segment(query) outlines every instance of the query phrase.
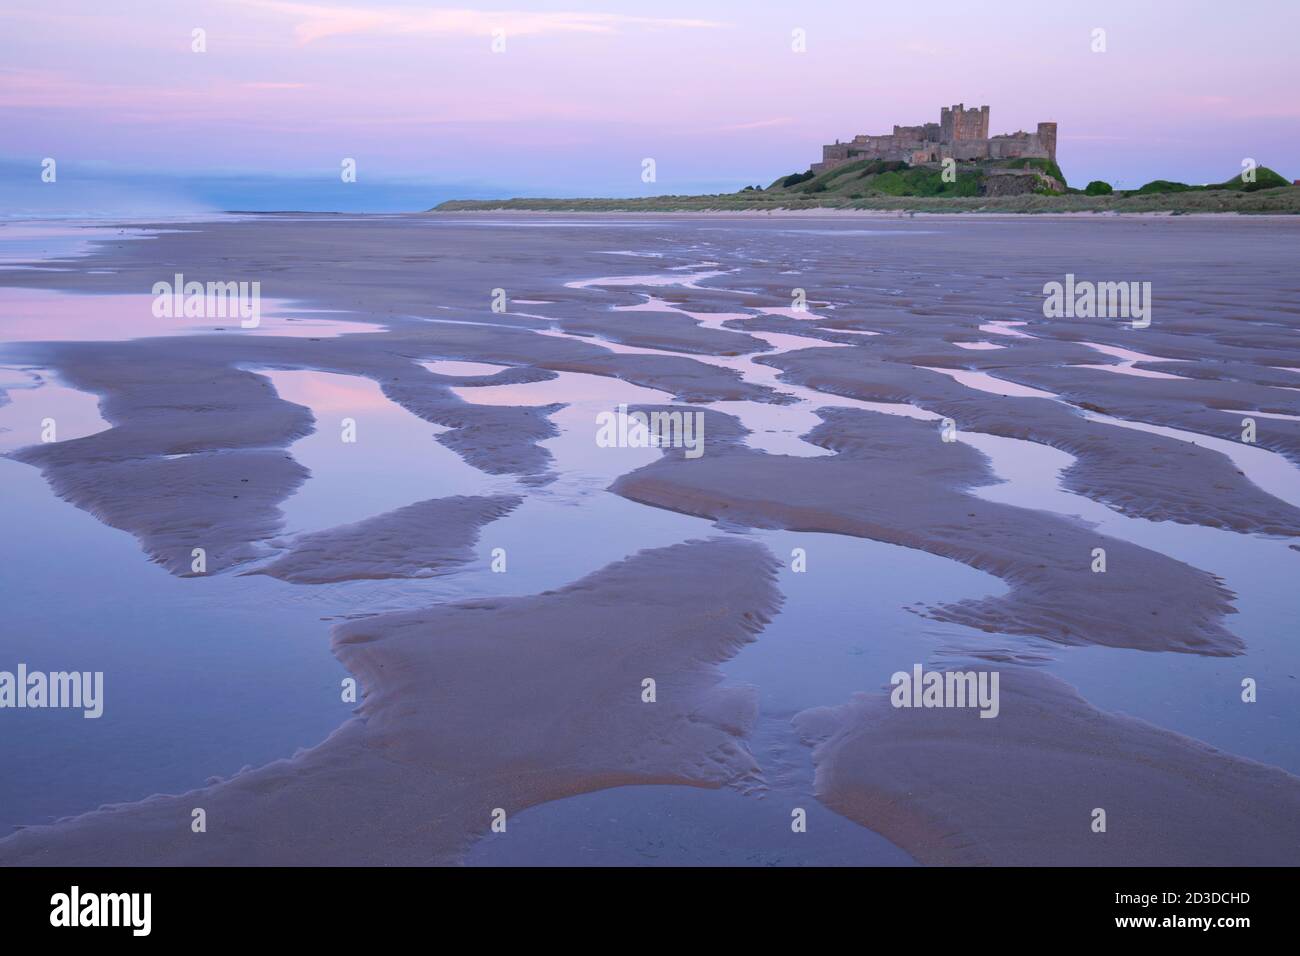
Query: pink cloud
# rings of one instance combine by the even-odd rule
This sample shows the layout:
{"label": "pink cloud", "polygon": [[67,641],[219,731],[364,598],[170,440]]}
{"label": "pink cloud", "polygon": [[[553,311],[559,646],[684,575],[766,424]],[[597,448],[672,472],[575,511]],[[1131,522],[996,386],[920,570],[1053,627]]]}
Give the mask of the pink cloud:
{"label": "pink cloud", "polygon": [[612,33],[628,29],[707,29],[721,27],[721,23],[701,19],[648,17],[606,13],[566,12],[489,11],[470,9],[415,10],[399,8],[334,7],[277,0],[238,0],[245,5],[295,20],[294,34],[299,43],[306,44],[330,37],[363,35],[410,36],[491,36],[494,30],[503,30],[507,37],[572,33]]}

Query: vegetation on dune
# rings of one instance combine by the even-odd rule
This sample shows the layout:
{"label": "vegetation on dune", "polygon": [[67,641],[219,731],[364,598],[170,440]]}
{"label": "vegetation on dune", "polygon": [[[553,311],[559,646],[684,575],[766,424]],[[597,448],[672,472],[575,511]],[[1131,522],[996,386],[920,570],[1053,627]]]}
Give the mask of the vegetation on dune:
{"label": "vegetation on dune", "polygon": [[1152,180],[1133,192],[1139,195],[1146,195],[1156,193],[1162,193],[1183,192],[1196,188],[1184,183],[1165,180]]}
{"label": "vegetation on dune", "polygon": [[1255,169],[1255,183],[1243,183],[1239,175],[1219,184],[1199,187],[1160,179],[1133,191],[1116,191],[1102,181],[1092,181],[1083,190],[1067,188],[1065,192],[1055,191],[1046,180],[1038,180],[1032,192],[1019,195],[985,195],[985,180],[994,171],[1031,168],[1065,184],[1059,166],[1046,160],[1018,159],[984,163],[959,163],[955,182],[944,182],[941,165],[910,166],[905,163],[868,160],[847,163],[817,175],[810,170],[781,177],[766,188],[749,187],[734,193],[697,196],[662,196],[631,199],[515,199],[495,201],[452,200],[437,207],[437,211],[521,210],[578,212],[641,211],[645,212],[810,210],[819,208],[920,212],[1046,213],[1077,212],[1300,214],[1300,189],[1266,166]]}
{"label": "vegetation on dune", "polygon": [[1247,192],[1289,186],[1291,182],[1270,168],[1260,166],[1254,169],[1254,182],[1244,182],[1239,174],[1223,183],[1202,187],[1206,189],[1215,189],[1238,190]]}
{"label": "vegetation on dune", "polygon": [[1154,180],[1131,192],[1140,195],[1158,193],[1173,193],[1195,191],[1232,191],[1249,192],[1291,186],[1289,181],[1271,169],[1261,166],[1254,169],[1254,181],[1248,182],[1243,180],[1241,175],[1235,176],[1221,183],[1201,185],[1191,185],[1184,183],[1165,180]]}
{"label": "vegetation on dune", "polygon": [[631,212],[659,213],[682,212],[751,212],[832,209],[890,211],[902,213],[1203,213],[1300,214],[1300,186],[1246,192],[1238,190],[1195,191],[1169,194],[1088,196],[1082,193],[996,197],[946,197],[867,196],[857,193],[800,195],[766,190],[749,193],[696,196],[662,196],[626,199],[513,199],[482,201],[452,200],[439,205],[436,211]]}
{"label": "vegetation on dune", "polygon": [[908,197],[972,197],[981,195],[985,169],[980,164],[958,164],[956,171],[956,180],[951,182],[945,180],[942,165],[910,166],[903,161],[861,160],[844,164],[819,174],[808,172],[781,178],[767,190],[799,195],[832,194],[846,198],[863,199],[875,196]]}
{"label": "vegetation on dune", "polygon": [[778,181],[782,188],[789,188],[814,178],[814,174],[810,170],[801,174],[797,173],[786,177]]}

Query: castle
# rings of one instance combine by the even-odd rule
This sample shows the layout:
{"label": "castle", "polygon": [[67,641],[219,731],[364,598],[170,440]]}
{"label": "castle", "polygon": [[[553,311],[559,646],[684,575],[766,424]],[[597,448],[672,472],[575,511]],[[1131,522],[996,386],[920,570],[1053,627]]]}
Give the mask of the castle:
{"label": "castle", "polygon": [[821,173],[848,162],[873,159],[905,162],[911,165],[940,162],[949,158],[959,161],[991,160],[1017,158],[1041,158],[1056,162],[1057,123],[1052,122],[1038,123],[1036,134],[1022,131],[989,137],[990,110],[987,105],[966,110],[963,103],[941,109],[940,122],[914,126],[894,126],[892,134],[855,136],[851,142],[824,145],[822,162],[810,166],[812,173]]}

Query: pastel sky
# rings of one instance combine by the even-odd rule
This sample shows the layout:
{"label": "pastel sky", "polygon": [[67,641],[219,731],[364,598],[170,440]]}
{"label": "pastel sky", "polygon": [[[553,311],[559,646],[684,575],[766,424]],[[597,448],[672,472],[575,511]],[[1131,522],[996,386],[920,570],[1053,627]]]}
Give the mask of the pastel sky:
{"label": "pastel sky", "polygon": [[[157,207],[198,203],[247,208],[422,208],[450,195],[631,195],[728,190],[806,168],[827,141],[936,119],[941,104],[991,105],[992,132],[1009,132],[1052,119],[1060,124],[1059,160],[1072,184],[1098,178],[1130,186],[1158,177],[1194,182],[1227,179],[1248,156],[1292,178],[1300,177],[1299,1],[1264,0],[1239,7],[1217,0],[1001,0],[979,4],[970,0],[658,0],[654,3],[512,0],[491,8],[399,0],[31,0],[8,0],[0,12],[0,202],[29,209],[57,205],[56,195],[94,206],[86,188]],[[45,156],[60,163],[56,189],[36,189]],[[341,183],[340,162],[357,161],[358,184]],[[658,182],[641,183],[641,160],[656,159]],[[206,32],[206,53],[192,51],[194,29]],[[1096,28],[1105,30],[1106,52],[1091,51]],[[806,53],[792,50],[795,29],[806,31]],[[504,31],[505,51],[493,52],[493,30]]]}

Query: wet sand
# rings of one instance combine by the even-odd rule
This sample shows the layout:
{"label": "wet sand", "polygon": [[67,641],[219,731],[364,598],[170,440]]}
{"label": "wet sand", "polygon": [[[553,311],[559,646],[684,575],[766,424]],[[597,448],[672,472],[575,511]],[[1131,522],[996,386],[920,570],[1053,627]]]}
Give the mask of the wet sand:
{"label": "wet sand", "polygon": [[246,573],[266,574],[293,583],[321,584],[345,580],[421,577],[435,574],[472,561],[480,527],[511,512],[523,500],[517,496],[473,497],[458,496],[421,502],[352,524],[297,537],[281,556]]}
{"label": "wet sand", "polygon": [[895,709],[884,694],[859,696],[847,704],[802,712],[795,721],[814,747],[818,796],[839,812],[879,830],[923,863],[942,865],[1053,866],[1293,866],[1300,839],[1300,794],[1295,777],[1273,768],[1240,759],[1135,719],[1097,711],[1063,682],[1040,671],[1012,668],[1001,671],[1002,713],[994,720],[982,720],[976,711]]}
{"label": "wet sand", "polygon": [[[157,797],[0,838],[0,863],[456,862],[486,832],[492,808],[513,811],[603,789],[674,783],[762,794],[773,782],[747,742],[766,691],[722,685],[716,667],[756,636],[779,605],[766,529],[836,535],[919,551],[1001,579],[1002,589],[921,602],[904,592],[896,600],[970,658],[1009,663],[1001,718],[972,725],[1001,748],[991,764],[963,712],[893,711],[859,701],[832,711],[803,710],[789,732],[816,746],[817,794],[832,809],[890,839],[920,862],[1300,862],[1292,820],[1300,780],[1278,771],[1094,707],[1045,670],[1070,646],[1249,660],[1253,649],[1235,628],[1236,597],[1211,560],[1192,564],[1064,514],[986,495],[1037,447],[1070,455],[1059,489],[1131,519],[1216,529],[1250,540],[1300,537],[1300,368],[1293,268],[1300,227],[1272,220],[954,220],[861,224],[796,218],[547,219],[499,217],[268,217],[190,225],[147,239],[99,241],[90,257],[3,273],[5,286],[78,294],[86,308],[145,293],[158,279],[253,280],[288,310],[323,310],[319,336],[233,329],[139,313],[114,321],[127,341],[45,341],[30,328],[0,351],[6,367],[38,369],[97,398],[106,429],[16,451],[64,501],[135,537],[147,559],[190,579],[192,548],[206,548],[209,574],[269,575],[308,592],[346,582],[409,582],[467,574],[486,551],[480,534],[551,495],[581,514],[600,489],[579,490],[557,450],[582,423],[564,417],[570,377],[654,391],[661,409],[705,414],[704,456],[650,450],[604,480],[631,507],[716,521],[721,538],[637,555],[645,544],[613,527],[627,559],[553,592],[417,605],[334,625],[333,651],[366,690],[357,715],[316,748],[179,797]],[[277,393],[266,369],[358,377],[440,432],[428,435],[484,476],[471,496],[436,497],[298,535],[285,534],[281,508],[313,477],[288,450],[305,436],[338,426]],[[1041,286],[1066,274],[1153,282],[1156,309],[1148,330],[1113,321],[1043,319]],[[1119,849],[1076,832],[1070,787],[1102,772],[1118,829],[1141,819],[1145,835]],[[1256,675],[1289,702],[1295,649],[1286,646]],[[556,400],[537,403],[488,397],[552,383]],[[904,669],[935,650],[883,637]],[[189,833],[193,805],[222,822],[202,837]],[[1238,454],[1243,416],[1255,412],[1259,439]],[[1161,810],[1187,805],[1186,827],[1156,826]],[[641,679],[659,674],[659,702],[640,702]],[[1015,821],[1046,804],[1029,839]],[[1089,758],[1103,742],[1115,751],[1101,770]],[[1026,776],[1044,781],[1031,789],[997,787]],[[1106,549],[1106,573],[1090,568],[1096,547]],[[1211,827],[1213,836],[1193,848],[1192,827]],[[890,676],[885,670],[858,688],[871,694]],[[942,441],[942,418],[952,419],[958,440]],[[506,311],[492,310],[495,288],[507,290]],[[1203,683],[1159,693],[1205,695]],[[1267,733],[1294,733],[1294,713]],[[815,648],[818,621],[800,623]],[[909,789],[909,772],[937,784]],[[1235,697],[1235,681],[1207,690]]]}
{"label": "wet sand", "polygon": [[[1210,575],[1143,548],[1093,532],[1082,522],[984,500],[963,492],[993,480],[980,455],[962,443],[944,443],[935,427],[908,419],[851,410],[831,410],[807,439],[836,452],[832,457],[805,458],[758,454],[736,441],[694,462],[677,453],[617,480],[611,489],[634,500],[738,525],[857,535],[930,552],[997,574],[1012,588],[1008,596],[925,608],[926,615],[992,632],[1031,635],[1066,644],[1086,643],[1139,649],[1225,655],[1240,650],[1240,642],[1224,625],[1231,595]],[[1107,551],[1108,573],[1092,572],[1093,548]]]}
{"label": "wet sand", "polygon": [[[51,827],[28,828],[0,843],[0,865],[422,864],[455,862],[475,837],[489,833],[497,809],[508,816],[539,802],[612,786],[666,784],[753,786],[760,772],[742,742],[755,718],[753,688],[720,686],[716,665],[753,639],[777,605],[771,557],[751,542],[717,539],[646,552],[555,592],[523,598],[477,600],[370,618],[336,628],[334,650],[367,691],[356,716],[315,749],[194,792],[103,809]],[[190,832],[193,808],[206,810],[208,832]],[[645,679],[656,681],[655,701],[644,701]]]}

